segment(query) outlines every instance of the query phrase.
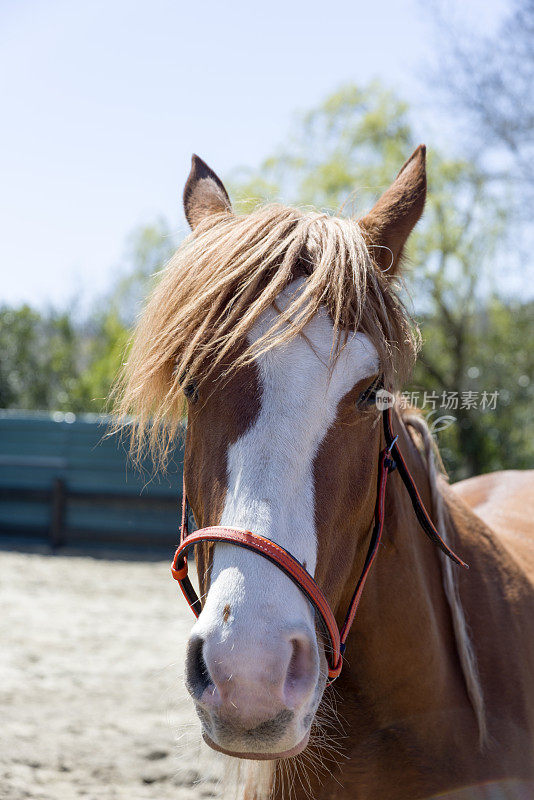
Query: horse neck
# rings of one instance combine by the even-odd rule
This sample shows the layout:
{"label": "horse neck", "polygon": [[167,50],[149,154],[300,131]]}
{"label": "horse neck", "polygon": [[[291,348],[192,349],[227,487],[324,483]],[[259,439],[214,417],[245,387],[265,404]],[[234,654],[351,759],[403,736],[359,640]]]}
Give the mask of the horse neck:
{"label": "horse neck", "polygon": [[[461,708],[462,724],[476,735],[476,729],[458,653],[450,607],[444,590],[442,556],[428,540],[416,519],[409,496],[397,471],[389,477],[386,493],[385,522],[381,547],[365,588],[355,622],[347,643],[346,661],[350,668],[343,674],[340,688],[344,687],[350,692],[356,690],[362,716],[374,734],[384,728],[416,728],[419,736],[432,732],[438,724],[443,735],[445,723],[456,725]],[[400,419],[394,417],[395,433],[399,433],[399,445],[425,505],[435,522],[436,518],[428,467]]]}

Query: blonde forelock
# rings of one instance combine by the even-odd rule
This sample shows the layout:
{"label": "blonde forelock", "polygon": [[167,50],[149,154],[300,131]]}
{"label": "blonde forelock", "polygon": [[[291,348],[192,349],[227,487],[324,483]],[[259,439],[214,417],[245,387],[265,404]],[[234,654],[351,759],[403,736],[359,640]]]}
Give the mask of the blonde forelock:
{"label": "blonde forelock", "polygon": [[[297,337],[322,306],[327,308],[334,326],[333,348],[339,350],[345,333],[359,329],[367,334],[378,351],[385,382],[394,390],[412,363],[418,346],[418,334],[388,278],[374,265],[357,221],[276,205],[266,205],[247,215],[219,214],[210,216],[184,241],[161,274],[132,337],[128,358],[112,393],[119,428],[128,417],[133,451],[139,455],[147,445],[155,457],[164,458],[185,409],[181,388],[185,381],[193,379],[199,386],[224,365],[226,373],[254,361],[258,355]],[[281,291],[299,275],[305,280],[285,310],[262,337],[250,345],[245,338],[262,313],[274,304]]]}

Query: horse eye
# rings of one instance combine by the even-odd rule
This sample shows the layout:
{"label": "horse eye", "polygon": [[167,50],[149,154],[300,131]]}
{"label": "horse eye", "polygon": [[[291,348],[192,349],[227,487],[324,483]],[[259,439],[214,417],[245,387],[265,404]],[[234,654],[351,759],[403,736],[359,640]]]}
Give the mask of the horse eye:
{"label": "horse eye", "polygon": [[380,380],[376,379],[362,393],[358,398],[356,402],[356,407],[360,409],[372,406],[376,403],[376,395],[377,391],[380,387]]}
{"label": "horse eye", "polygon": [[187,400],[194,403],[198,398],[198,392],[197,387],[194,381],[190,380],[181,388]]}
{"label": "horse eye", "polygon": [[195,402],[198,398],[198,391],[196,383],[193,379],[189,379],[185,371],[178,374],[178,365],[177,363],[172,374],[178,376],[178,381],[184,395],[188,401]]}

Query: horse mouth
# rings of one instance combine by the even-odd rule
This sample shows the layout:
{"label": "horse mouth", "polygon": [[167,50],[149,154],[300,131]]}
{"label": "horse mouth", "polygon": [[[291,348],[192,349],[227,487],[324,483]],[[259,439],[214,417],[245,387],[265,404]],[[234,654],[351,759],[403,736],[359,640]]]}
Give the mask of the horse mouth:
{"label": "horse mouth", "polygon": [[291,758],[301,753],[307,745],[310,737],[310,732],[308,731],[301,741],[295,746],[289,750],[275,753],[255,752],[238,752],[226,749],[217,744],[204,732],[202,734],[204,740],[209,747],[216,751],[235,758],[254,760],[274,760]]}

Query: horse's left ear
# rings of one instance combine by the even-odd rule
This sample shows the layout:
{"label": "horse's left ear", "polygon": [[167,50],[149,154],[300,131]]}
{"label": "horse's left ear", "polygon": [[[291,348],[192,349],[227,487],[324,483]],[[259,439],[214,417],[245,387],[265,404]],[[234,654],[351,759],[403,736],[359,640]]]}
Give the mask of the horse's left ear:
{"label": "horse's left ear", "polygon": [[394,182],[384,193],[369,213],[359,221],[372,256],[379,267],[390,274],[394,274],[398,272],[404,246],[409,235],[422,214],[425,202],[427,182],[426,178],[426,146],[420,144],[403,166]]}
{"label": "horse's left ear", "polygon": [[183,198],[184,210],[188,222],[193,230],[205,217],[217,213],[232,212],[231,203],[223,183],[216,174],[201,158],[193,153],[191,170],[184,188]]}

